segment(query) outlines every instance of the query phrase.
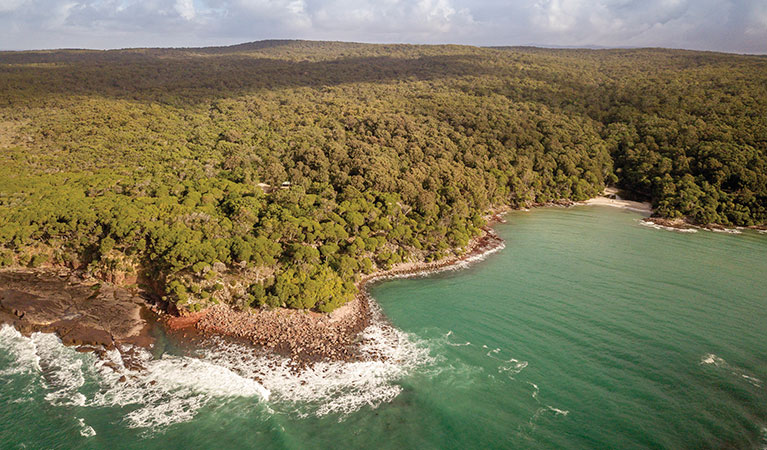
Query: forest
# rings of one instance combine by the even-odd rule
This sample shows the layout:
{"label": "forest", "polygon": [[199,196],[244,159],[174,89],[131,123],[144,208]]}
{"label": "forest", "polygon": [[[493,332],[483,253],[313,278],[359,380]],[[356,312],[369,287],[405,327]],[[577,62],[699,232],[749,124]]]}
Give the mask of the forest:
{"label": "forest", "polygon": [[594,197],[610,184],[652,202],[656,215],[702,224],[753,226],[767,224],[767,61],[766,57],[659,49],[587,50],[359,44],[297,41],[264,41],[228,47],[204,48],[0,52],[0,266],[53,266],[84,270],[97,278],[152,288],[183,313],[225,301],[239,308],[284,307],[329,312],[355,296],[359,277],[404,261],[431,261],[462,252],[484,224],[483,215],[493,207],[521,207]]}

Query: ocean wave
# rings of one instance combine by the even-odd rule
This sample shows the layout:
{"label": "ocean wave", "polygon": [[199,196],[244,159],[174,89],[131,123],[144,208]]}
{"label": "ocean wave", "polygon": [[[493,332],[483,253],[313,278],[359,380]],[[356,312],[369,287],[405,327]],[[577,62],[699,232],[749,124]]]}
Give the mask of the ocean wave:
{"label": "ocean wave", "polygon": [[[103,358],[77,352],[52,334],[36,333],[27,338],[7,324],[0,328],[0,347],[12,360],[11,368],[4,372],[36,375],[46,391],[45,400],[56,406],[71,405],[92,408],[115,407],[127,409],[122,419],[127,427],[161,430],[173,424],[192,420],[201,408],[213,402],[221,404],[235,398],[251,398],[264,405],[266,409],[306,416],[311,414],[319,416],[335,413],[342,417],[364,407],[375,408],[398,397],[402,389],[396,382],[415,368],[432,364],[435,360],[430,353],[429,342],[420,340],[389,325],[373,302],[371,324],[360,335],[361,360],[349,362],[319,362],[310,367],[298,370],[291,359],[272,354],[258,354],[254,348],[216,339],[210,341],[191,356],[164,355],[154,359],[150,352],[141,348],[124,347],[106,352]],[[87,380],[92,379],[99,388],[93,394],[91,387],[83,388]],[[80,432],[90,435],[94,430],[82,422]]]}
{"label": "ocean wave", "polygon": [[51,405],[83,406],[86,400],[84,395],[78,392],[85,382],[83,371],[83,363],[88,357],[64,346],[55,335],[42,333],[33,333],[28,337],[24,336],[13,327],[7,324],[0,327],[0,346],[7,355],[11,356],[10,367],[0,372],[0,376],[27,374],[37,374],[41,377],[37,380],[46,392],[45,398]]}
{"label": "ocean wave", "polygon": [[741,229],[735,228],[729,229],[731,228],[704,228],[705,230],[714,232],[730,234],[742,234],[742,233]]}
{"label": "ocean wave", "polygon": [[239,397],[254,398],[260,401],[268,399],[270,393],[255,380],[245,378],[224,367],[207,360],[184,356],[167,355],[153,360],[150,353],[142,349],[132,349],[134,362],[138,361],[143,369],[131,369],[126,367],[121,353],[116,350],[108,352],[106,358],[96,363],[100,373],[101,389],[87,406],[108,407],[124,407],[133,405],[138,407],[124,416],[125,423],[131,428],[162,428],[172,424],[192,420],[201,408],[215,399],[223,401]]}
{"label": "ocean wave", "polygon": [[695,228],[679,228],[666,226],[647,221],[642,219],[638,219],[640,225],[659,230],[671,231],[685,233],[696,233],[699,231]]}
{"label": "ocean wave", "polygon": [[34,333],[29,337],[35,346],[45,386],[48,391],[44,398],[52,405],[71,406],[84,406],[86,398],[79,390],[85,383],[85,375],[83,369],[84,360],[89,359],[87,355],[78,354],[72,349],[64,346],[59,338],[52,334],[40,333]]}
{"label": "ocean wave", "polygon": [[[254,397],[265,400],[269,393],[255,381],[242,378],[229,370],[204,360],[176,355],[153,360],[150,353],[141,349],[131,349],[135,359],[140,360],[143,370],[130,369],[125,366],[121,353],[117,350],[108,351],[104,359],[97,359],[93,354],[79,353],[70,347],[64,346],[60,339],[53,334],[33,333],[27,338],[10,326],[4,324],[0,329],[0,347],[12,356],[11,368],[2,374],[34,374],[45,392],[44,398],[49,404],[57,406],[104,407],[116,406],[121,407],[134,406],[135,408],[124,416],[127,426],[156,428],[191,420],[199,409],[214,398],[236,397]],[[100,387],[95,394],[83,388],[88,379],[94,379]]]}
{"label": "ocean wave", "polygon": [[375,282],[397,279],[426,278],[436,274],[447,272],[463,270],[468,268],[476,263],[484,260],[488,257],[504,249],[505,249],[505,242],[499,242],[498,244],[481,253],[475,254],[456,262],[433,268],[429,268],[422,270],[418,270],[410,272],[388,274],[379,276],[374,279]]}
{"label": "ocean wave", "polygon": [[94,429],[90,426],[86,424],[84,419],[82,418],[78,418],[78,423],[80,427],[80,435],[84,437],[92,437],[96,435],[96,433]]}
{"label": "ocean wave", "polygon": [[0,376],[4,376],[35,372],[39,372],[42,370],[39,364],[39,358],[36,351],[37,347],[31,339],[25,337],[12,326],[4,324],[0,328],[0,347],[5,355],[9,356],[11,360],[9,368],[0,371]]}
{"label": "ocean wave", "polygon": [[402,388],[395,382],[418,367],[431,365],[435,360],[430,353],[429,342],[418,339],[387,324],[382,318],[380,311],[372,304],[374,320],[360,335],[360,346],[361,360],[348,362],[320,362],[301,370],[296,370],[291,359],[272,355],[253,358],[241,345],[221,342],[205,352],[205,359],[212,361],[246,377],[256,379],[271,392],[270,407],[296,413],[302,416],[313,414],[319,416],[335,413],[346,415],[367,406],[375,408],[392,400],[400,394]]}
{"label": "ocean wave", "polygon": [[711,365],[729,372],[737,377],[744,380],[753,386],[759,388],[761,388],[763,384],[762,380],[753,376],[744,370],[729,364],[722,358],[712,353],[710,353],[703,356],[699,364],[704,365]]}
{"label": "ocean wave", "polygon": [[[718,233],[731,234],[743,234],[744,227],[728,228],[723,228],[703,227],[691,225],[687,228],[681,228],[665,226],[649,221],[641,219],[636,219],[639,221],[640,225],[659,230],[672,231],[686,233],[697,233],[699,230]],[[767,230],[754,230],[760,233],[767,233]]]}

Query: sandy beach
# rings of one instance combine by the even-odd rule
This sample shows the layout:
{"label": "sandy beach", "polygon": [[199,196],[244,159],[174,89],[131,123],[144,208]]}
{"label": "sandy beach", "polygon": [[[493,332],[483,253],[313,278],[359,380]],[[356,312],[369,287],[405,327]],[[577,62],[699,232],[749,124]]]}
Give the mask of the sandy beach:
{"label": "sandy beach", "polygon": [[576,203],[582,205],[588,205],[607,206],[621,208],[647,214],[653,214],[652,205],[648,202],[641,202],[622,199],[618,194],[618,190],[614,188],[606,188],[602,196],[592,198],[582,202]]}

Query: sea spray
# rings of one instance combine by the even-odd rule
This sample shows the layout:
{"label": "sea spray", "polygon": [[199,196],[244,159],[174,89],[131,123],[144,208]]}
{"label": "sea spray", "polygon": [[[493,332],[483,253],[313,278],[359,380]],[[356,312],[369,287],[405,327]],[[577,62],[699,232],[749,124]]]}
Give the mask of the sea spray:
{"label": "sea spray", "polygon": [[191,420],[201,408],[214,400],[222,402],[235,398],[252,398],[259,402],[268,398],[269,392],[254,380],[245,378],[214,362],[187,356],[166,355],[154,360],[146,350],[134,351],[145,369],[133,370],[125,367],[120,352],[114,351],[108,352],[106,359],[97,363],[101,376],[101,390],[95,396],[90,406],[135,406],[134,410],[124,416],[124,420],[129,427],[140,427],[159,428],[175,423]]}
{"label": "sea spray", "polygon": [[[108,351],[103,359],[98,359],[95,355],[79,353],[74,349],[63,345],[60,339],[53,334],[33,333],[27,338],[7,324],[0,327],[0,346],[13,360],[12,366],[0,375],[31,374],[44,389],[46,401],[54,406],[105,407],[109,406],[130,407],[123,419],[128,427],[160,427],[193,419],[199,409],[215,398],[252,397],[261,400],[268,397],[268,391],[255,381],[238,376],[228,369],[200,359],[166,354],[163,358],[153,359],[148,351],[141,349],[130,349],[144,368],[139,370],[126,368],[119,350]],[[87,379],[94,379],[100,388],[95,393],[85,392],[83,387]]]}
{"label": "sea spray", "polygon": [[[161,430],[172,424],[192,420],[201,408],[213,402],[220,404],[232,398],[252,398],[257,402],[268,402],[268,408],[301,416],[312,415],[321,416],[333,413],[343,416],[365,407],[375,408],[394,399],[402,390],[395,382],[418,367],[429,365],[434,361],[427,342],[418,340],[388,324],[377,306],[373,305],[371,324],[359,336],[360,360],[351,362],[321,361],[299,371],[289,358],[256,351],[253,347],[236,344],[220,339],[209,339],[192,356],[166,355],[154,359],[148,350],[124,346],[107,352],[100,359],[91,354],[83,354],[63,345],[54,334],[36,333],[26,338],[6,324],[0,330],[0,344],[15,361],[12,371],[36,374],[48,391],[45,398],[52,406],[70,405],[94,408],[109,407],[126,408],[122,423],[129,427]],[[86,379],[95,379],[99,389],[94,393],[81,392]],[[81,429],[84,436],[97,432],[84,424]],[[123,357],[131,354],[131,364],[127,364]]]}
{"label": "sea spray", "polygon": [[275,355],[253,356],[252,350],[237,344],[227,343],[221,340],[204,352],[204,358],[226,367],[245,377],[259,380],[262,385],[271,392],[270,407],[281,411],[305,416],[310,414],[321,416],[333,413],[346,415],[366,406],[374,408],[395,398],[402,390],[395,382],[419,367],[430,365],[435,360],[430,354],[428,342],[420,340],[389,325],[383,318],[376,305],[371,304],[372,323],[360,334],[360,360],[351,362],[323,361],[297,371],[290,359]]}
{"label": "sea spray", "polygon": [[41,371],[40,362],[35,343],[30,339],[24,336],[10,325],[5,324],[0,327],[0,350],[11,359],[9,367],[0,372],[0,376],[5,376],[17,374]]}

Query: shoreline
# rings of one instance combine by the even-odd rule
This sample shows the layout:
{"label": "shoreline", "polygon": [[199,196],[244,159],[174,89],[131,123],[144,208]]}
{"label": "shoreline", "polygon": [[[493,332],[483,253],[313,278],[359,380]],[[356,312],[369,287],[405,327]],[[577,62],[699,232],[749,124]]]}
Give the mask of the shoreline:
{"label": "shoreline", "polygon": [[711,223],[702,225],[691,222],[685,218],[675,218],[655,217],[653,208],[651,203],[628,200],[619,197],[619,191],[614,188],[606,188],[603,195],[580,202],[573,203],[573,205],[586,205],[615,207],[649,215],[642,219],[641,223],[646,226],[659,229],[682,232],[696,232],[699,230],[735,234],[739,234],[744,230],[752,230],[762,234],[767,233],[767,225],[745,226],[728,226],[716,223]]}
{"label": "shoreline", "polygon": [[133,345],[147,348],[152,346],[154,340],[150,332],[154,319],[145,299],[125,288],[106,283],[82,279],[73,271],[50,269],[5,269],[0,271],[0,323],[8,323],[25,335],[36,332],[55,333],[65,345],[75,346],[82,351],[110,350],[125,345]]}
{"label": "shoreline", "polygon": [[575,205],[609,206],[641,213],[651,215],[654,213],[651,203],[624,199],[620,195],[621,192],[616,188],[612,187],[606,187],[601,195],[589,199],[584,201],[575,203]]}
{"label": "shoreline", "polygon": [[399,263],[388,269],[365,275],[355,282],[359,292],[347,303],[328,314],[283,308],[237,311],[226,305],[215,305],[203,311],[183,316],[176,316],[164,310],[160,304],[152,304],[138,292],[109,282],[85,277],[79,272],[59,267],[49,267],[32,269],[17,267],[0,270],[0,322],[11,325],[24,335],[40,332],[56,334],[64,345],[71,346],[82,352],[93,352],[102,358],[107,350],[118,349],[128,363],[139,369],[142,365],[131,356],[136,347],[150,350],[154,345],[152,327],[162,326],[166,334],[185,340],[202,342],[209,338],[220,338],[253,346],[257,349],[288,357],[292,366],[300,369],[321,361],[362,361],[359,348],[362,343],[361,333],[375,320],[386,320],[377,310],[368,291],[369,285],[385,279],[423,276],[460,267],[482,259],[506,245],[490,226],[504,221],[501,216],[511,208],[497,208],[484,217],[488,222],[479,235],[472,239],[460,255],[452,255],[437,261]]}
{"label": "shoreline", "polygon": [[575,203],[576,206],[580,205],[589,206],[606,206],[613,207],[645,214],[653,214],[652,205],[648,202],[642,202],[620,199],[611,198],[603,196],[596,197],[580,202]]}
{"label": "shoreline", "polygon": [[690,222],[685,219],[681,218],[672,219],[659,217],[649,217],[642,220],[643,224],[655,228],[673,231],[693,233],[699,230],[714,232],[734,234],[741,234],[743,230],[748,230],[755,231],[761,234],[767,233],[767,226],[741,226],[729,227],[719,224],[713,223],[705,225],[698,225]]}
{"label": "shoreline", "polygon": [[[433,262],[401,262],[390,268],[363,275],[355,282],[358,292],[354,298],[334,311],[326,314],[310,311],[281,308],[238,311],[225,304],[214,305],[201,312],[180,316],[167,312],[158,304],[151,305],[135,291],[106,282],[83,278],[73,271],[56,268],[35,269],[19,268],[0,270],[0,323],[9,323],[26,335],[38,331],[56,333],[66,345],[77,346],[79,351],[92,351],[98,353],[127,344],[145,348],[152,348],[151,327],[161,324],[167,334],[194,341],[217,337],[251,345],[260,350],[288,357],[296,368],[306,367],[320,361],[360,361],[361,333],[375,320],[386,320],[381,314],[375,314],[376,306],[369,292],[370,286],[381,281],[398,278],[425,277],[433,274],[466,266],[504,248],[505,243],[492,227],[505,221],[502,216],[511,211],[527,211],[523,208],[504,207],[493,208],[484,217],[487,222],[479,235],[471,239],[461,254],[454,254]],[[703,227],[692,224],[683,219],[669,219],[653,217],[652,204],[621,199],[615,189],[609,188],[600,196],[580,202],[564,200],[542,204],[530,204],[528,208],[588,206],[609,206],[645,214],[641,224],[664,229],[692,232],[702,229],[722,232],[739,233],[744,227],[730,229],[714,224]],[[747,227],[763,233],[767,232],[767,227]]]}
{"label": "shoreline", "polygon": [[400,263],[389,269],[365,275],[355,283],[359,291],[352,300],[329,314],[283,308],[263,309],[252,311],[237,311],[226,305],[217,305],[190,316],[172,317],[166,316],[164,321],[169,330],[176,332],[192,331],[206,337],[222,337],[248,343],[265,350],[289,357],[295,367],[302,368],[320,361],[359,361],[360,333],[370,325],[374,319],[372,299],[367,288],[372,284],[386,279],[425,276],[459,267],[482,259],[486,256],[503,248],[506,244],[489,225],[504,221],[500,216],[508,209],[494,211],[488,218],[488,225],[482,228],[482,233],[470,241],[462,255],[455,255],[433,262],[410,262]]}

